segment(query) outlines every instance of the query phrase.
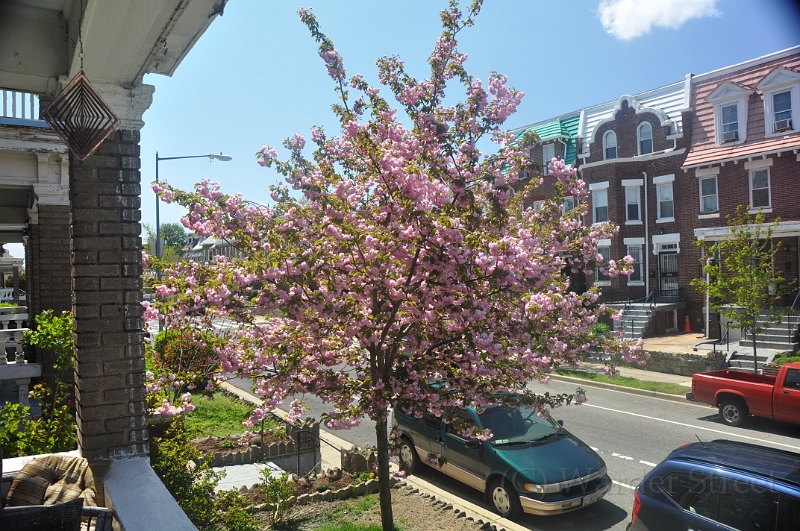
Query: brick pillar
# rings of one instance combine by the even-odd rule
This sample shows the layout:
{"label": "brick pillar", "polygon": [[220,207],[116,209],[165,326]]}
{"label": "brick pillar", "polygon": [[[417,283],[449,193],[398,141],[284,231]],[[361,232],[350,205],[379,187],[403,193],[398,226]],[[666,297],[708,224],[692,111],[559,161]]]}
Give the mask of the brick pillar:
{"label": "brick pillar", "polygon": [[[30,234],[26,246],[26,274],[27,280],[26,301],[31,318],[51,308],[57,314],[72,309],[70,255],[70,221],[69,200],[65,186],[60,194],[45,194],[34,185],[34,190],[37,195],[37,208],[31,214]],[[52,351],[35,349],[34,356],[35,361],[43,364],[43,378],[48,384],[53,385],[53,371],[52,367],[55,357]],[[29,325],[34,326],[33,321]]]}
{"label": "brick pillar", "polygon": [[72,156],[70,160],[70,197],[72,205],[72,270],[73,308],[76,324],[76,395],[79,443],[83,456],[89,459],[122,459],[147,456],[149,452],[146,403],[141,295],[140,182],[139,131],[119,130],[109,137],[92,157],[82,163]]}

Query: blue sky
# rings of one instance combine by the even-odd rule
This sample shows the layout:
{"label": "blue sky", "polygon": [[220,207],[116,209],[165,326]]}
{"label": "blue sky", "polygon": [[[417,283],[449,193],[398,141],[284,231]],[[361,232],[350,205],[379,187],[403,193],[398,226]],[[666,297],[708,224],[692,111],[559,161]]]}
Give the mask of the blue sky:
{"label": "blue sky", "polygon": [[[258,166],[253,155],[264,144],[280,147],[281,141],[296,132],[308,137],[312,125],[323,125],[330,134],[337,129],[330,107],[335,100],[332,83],[317,52],[317,46],[295,12],[302,5],[312,8],[321,26],[343,56],[348,75],[360,73],[377,86],[375,60],[382,55],[399,55],[412,75],[426,77],[426,60],[441,30],[437,12],[446,6],[446,0],[301,0],[296,1],[230,0],[223,16],[214,21],[172,76],[146,75],[145,82],[156,86],[153,104],[144,116],[145,126],[141,133],[142,181],[142,222],[155,225],[155,197],[148,184],[155,178],[155,151],[164,157],[222,153],[233,157],[232,162],[209,162],[205,159],[166,161],[159,163],[160,178],[187,189],[204,177],[222,182],[224,192],[242,192],[246,199],[269,203],[269,186],[279,179],[274,171]],[[689,73],[699,74],[800,44],[800,14],[790,0],[486,0],[476,25],[460,35],[460,49],[470,56],[465,66],[472,75],[485,80],[492,70],[508,75],[510,85],[526,93],[518,113],[506,123],[510,129],[681,80]],[[161,204],[161,223],[178,221],[182,213],[178,206]]]}

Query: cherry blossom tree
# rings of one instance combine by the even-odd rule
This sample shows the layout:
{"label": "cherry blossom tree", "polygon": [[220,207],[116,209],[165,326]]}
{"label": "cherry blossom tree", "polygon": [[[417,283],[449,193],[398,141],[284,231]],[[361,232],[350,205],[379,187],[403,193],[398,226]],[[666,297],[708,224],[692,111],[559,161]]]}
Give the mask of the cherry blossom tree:
{"label": "cherry blossom tree", "polygon": [[[524,94],[508,86],[505,76],[493,72],[485,83],[467,74],[456,36],[473,23],[482,3],[476,0],[464,15],[455,0],[441,14],[443,30],[429,59],[430,77],[421,81],[409,75],[398,57],[384,57],[376,61],[381,89],[369,85],[359,73],[348,78],[342,58],[308,9],[298,11],[316,41],[340,101],[332,107],[342,129],[338,136],[312,128],[313,155],[306,157],[306,139],[297,134],[282,143],[290,155],[282,161],[274,148],[265,145],[256,155],[260,165],[275,168],[285,180],[272,187],[273,207],[256,205],[222,191],[217,183],[202,181],[193,193],[155,184],[153,189],[166,201],[176,201],[187,209],[184,225],[202,235],[228,239],[240,253],[235,257],[216,257],[209,263],[161,264],[166,274],[157,292],[164,297],[157,310],[179,318],[202,306],[208,317],[227,317],[242,325],[216,350],[222,379],[238,375],[251,379],[263,403],[247,422],[252,427],[289,396],[316,395],[332,405],[327,427],[348,428],[366,416],[375,421],[383,530],[393,530],[389,463],[392,441],[387,432],[387,413],[390,407],[446,415],[448,406],[484,406],[510,400],[537,408],[543,416],[552,408],[586,396],[535,394],[525,386],[533,380],[545,380],[554,366],[578,366],[582,353],[602,342],[628,362],[642,360],[641,343],[592,336],[590,329],[605,308],[596,304],[598,292],[572,292],[570,276],[581,273],[591,275],[602,257],[596,253],[598,240],[613,236],[613,225],[587,226],[583,222],[584,206],[565,213],[560,206],[565,195],[585,199],[588,191],[575,170],[554,159],[548,168],[558,181],[556,196],[536,213],[524,201],[542,180],[526,154],[535,138],[530,135],[517,139],[501,127],[516,110]],[[598,264],[612,274],[628,271],[632,262],[628,256],[620,263]],[[476,144],[486,136],[498,145],[496,154],[483,156]],[[289,419],[297,419],[305,412],[301,399],[292,401]],[[465,101],[446,103],[445,92],[460,87]],[[524,183],[517,178],[522,171],[533,173]],[[475,432],[470,435],[488,439],[491,433]],[[380,95],[387,88],[395,104]]]}

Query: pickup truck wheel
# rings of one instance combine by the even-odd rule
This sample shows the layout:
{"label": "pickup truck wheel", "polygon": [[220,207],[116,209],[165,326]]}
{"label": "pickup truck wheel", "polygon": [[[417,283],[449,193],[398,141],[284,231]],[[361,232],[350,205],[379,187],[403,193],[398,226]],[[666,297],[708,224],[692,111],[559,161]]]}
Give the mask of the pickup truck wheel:
{"label": "pickup truck wheel", "polygon": [[733,399],[728,399],[721,402],[719,406],[719,417],[722,422],[728,426],[737,427],[741,426],[746,420],[748,413],[745,405],[741,401]]}
{"label": "pickup truck wheel", "polygon": [[400,451],[399,456],[400,468],[410,474],[418,471],[421,465],[421,461],[414,445],[408,437],[402,436],[400,443]]}
{"label": "pickup truck wheel", "polygon": [[522,509],[519,497],[515,489],[509,480],[504,478],[493,481],[489,487],[488,494],[489,500],[494,511],[504,518],[514,519],[522,513]]}

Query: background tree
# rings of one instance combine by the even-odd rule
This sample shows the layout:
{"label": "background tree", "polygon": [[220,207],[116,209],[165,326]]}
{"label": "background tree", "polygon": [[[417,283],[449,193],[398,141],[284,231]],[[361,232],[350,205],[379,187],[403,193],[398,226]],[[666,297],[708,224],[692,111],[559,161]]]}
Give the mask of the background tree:
{"label": "background tree", "polygon": [[779,219],[770,225],[764,224],[764,215],[760,212],[753,216],[749,214],[746,206],[738,205],[736,215],[729,215],[727,219],[731,234],[730,238],[709,244],[702,239],[695,243],[705,250],[705,256],[714,258],[710,265],[704,262],[703,271],[709,275],[709,282],[704,278],[695,278],[691,285],[709,297],[709,306],[737,327],[750,334],[753,348],[754,372],[757,372],[757,337],[763,330],[764,325],[779,322],[788,308],[778,307],[788,286],[779,269],[774,268],[775,257],[780,248],[780,242],[772,243],[773,227],[777,226]]}
{"label": "background tree", "polygon": [[[218,184],[204,181],[191,193],[153,183],[163,201],[176,201],[187,209],[186,225],[201,235],[227,238],[240,252],[236,258],[216,257],[213,263],[161,264],[168,276],[155,288],[168,319],[178,319],[198,304],[206,307],[206,318],[223,315],[244,324],[216,350],[223,377],[240,376],[254,380],[254,392],[265,400],[247,422],[252,427],[287,397],[311,393],[332,404],[326,423],[331,428],[350,428],[365,415],[375,421],[383,530],[393,530],[389,468],[390,441],[387,435],[388,407],[440,414],[459,427],[446,408],[511,402],[528,405],[547,415],[550,408],[574,400],[574,395],[536,394],[525,386],[561,364],[576,366],[582,354],[599,340],[629,363],[641,358],[641,342],[612,341],[589,333],[597,318],[597,291],[571,293],[567,271],[592,273],[598,259],[596,242],[616,232],[610,223],[586,228],[582,222],[586,201],[578,201],[580,207],[563,215],[560,206],[566,194],[586,199],[586,185],[560,161],[549,167],[558,184],[556,196],[536,213],[522,202],[542,181],[538,173],[526,183],[516,182],[521,170],[536,172],[526,154],[531,138],[518,140],[500,128],[520,103],[523,94],[506,86],[506,77],[491,73],[486,86],[464,70],[465,55],[458,51],[456,35],[475,20],[481,1],[472,3],[465,18],[454,0],[441,15],[443,31],[429,59],[431,76],[421,81],[409,76],[396,56],[377,60],[379,79],[401,107],[409,126],[403,124],[390,104],[358,74],[347,79],[341,57],[308,10],[298,12],[316,40],[340,101],[332,107],[341,125],[341,136],[330,137],[320,128],[312,128],[313,156],[304,157],[305,139],[297,134],[283,143],[292,155],[280,162],[274,149],[265,145],[257,155],[260,165],[276,168],[287,182],[272,187],[273,209],[222,193]],[[444,103],[447,85],[463,86],[466,101]],[[498,154],[485,158],[476,145],[486,135],[498,145]],[[290,419],[298,419],[305,411],[300,398],[291,403]],[[491,438],[490,432],[470,432],[470,437]],[[300,201],[289,193],[288,185],[303,195]],[[273,316],[257,324],[254,313]],[[602,264],[615,275],[616,263]],[[623,270],[633,261],[626,256]]]}
{"label": "background tree", "polygon": [[[27,291],[26,284],[26,269],[22,267],[19,271],[18,275],[19,289],[23,291]],[[13,275],[5,278],[5,287],[9,288],[13,287],[14,280]]]}
{"label": "background tree", "polygon": [[[161,237],[164,241],[164,246],[162,259],[167,262],[174,262],[180,259],[182,249],[187,244],[187,236],[184,227],[179,223],[165,223],[160,225],[160,233]],[[148,224],[142,224],[145,231],[145,241],[142,245],[146,253],[151,254],[151,241],[155,241],[155,231],[153,227]]]}

